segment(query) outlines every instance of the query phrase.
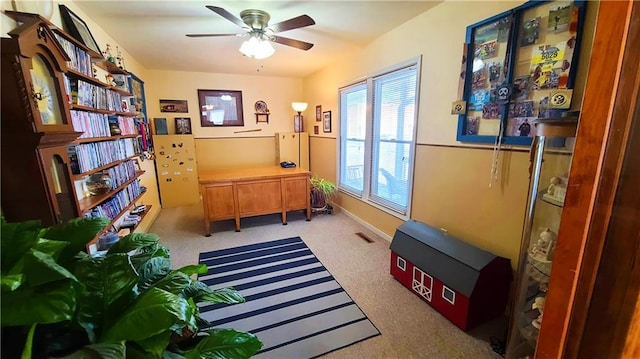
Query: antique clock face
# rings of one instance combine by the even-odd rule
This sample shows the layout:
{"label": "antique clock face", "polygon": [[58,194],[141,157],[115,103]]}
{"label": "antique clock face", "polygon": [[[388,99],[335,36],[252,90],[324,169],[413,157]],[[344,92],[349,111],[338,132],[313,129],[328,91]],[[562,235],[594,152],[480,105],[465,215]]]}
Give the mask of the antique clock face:
{"label": "antique clock face", "polygon": [[60,107],[57,80],[52,75],[44,59],[39,55],[35,55],[32,60],[31,76],[33,83],[33,95],[37,105],[38,112],[40,113],[43,125],[59,125],[63,124],[63,118]]}

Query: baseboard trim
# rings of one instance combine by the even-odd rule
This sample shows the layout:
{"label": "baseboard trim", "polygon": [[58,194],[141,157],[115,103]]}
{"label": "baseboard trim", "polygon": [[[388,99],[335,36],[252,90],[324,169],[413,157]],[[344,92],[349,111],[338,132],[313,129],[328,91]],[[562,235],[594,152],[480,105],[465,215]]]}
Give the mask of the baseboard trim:
{"label": "baseboard trim", "polygon": [[346,216],[354,220],[366,228],[382,238],[391,243],[392,237],[383,232],[369,223],[358,217],[352,213],[339,206],[335,204],[333,204],[333,206],[338,208],[340,212],[344,213]]}

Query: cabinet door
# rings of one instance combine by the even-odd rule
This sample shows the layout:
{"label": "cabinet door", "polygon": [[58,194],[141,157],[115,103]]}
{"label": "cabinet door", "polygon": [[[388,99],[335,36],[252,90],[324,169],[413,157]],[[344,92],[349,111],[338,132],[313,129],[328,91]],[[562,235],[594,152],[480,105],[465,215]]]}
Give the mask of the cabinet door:
{"label": "cabinet door", "polygon": [[295,178],[287,178],[283,179],[283,188],[285,200],[285,207],[287,211],[299,209],[305,209],[310,200],[310,194],[308,186],[308,177],[297,177]]}
{"label": "cabinet door", "polygon": [[230,219],[234,218],[234,206],[233,185],[229,183],[224,185],[215,185],[207,186],[205,190],[206,202],[208,209],[208,220],[217,220]]}
{"label": "cabinet door", "polygon": [[544,306],[550,281],[552,265],[554,260],[562,261],[566,253],[555,253],[556,243],[567,239],[557,236],[560,225],[573,154],[573,146],[577,123],[577,118],[560,120],[539,119],[535,121],[534,154],[531,170],[531,180],[519,260],[519,265],[515,290],[515,298],[512,311],[506,358],[520,358],[526,356],[534,358],[540,329],[543,324]]}
{"label": "cabinet door", "polygon": [[58,146],[56,147],[44,148],[38,149],[38,154],[41,162],[41,166],[49,194],[51,208],[53,212],[53,216],[55,223],[62,223],[77,217],[76,202],[69,174],[68,163],[66,162],[67,150],[65,146]]}
{"label": "cabinet door", "polygon": [[274,213],[278,213],[282,211],[282,196],[280,178],[273,180],[268,180],[245,182],[241,182],[237,184],[238,202],[239,211],[241,216],[247,216]]}

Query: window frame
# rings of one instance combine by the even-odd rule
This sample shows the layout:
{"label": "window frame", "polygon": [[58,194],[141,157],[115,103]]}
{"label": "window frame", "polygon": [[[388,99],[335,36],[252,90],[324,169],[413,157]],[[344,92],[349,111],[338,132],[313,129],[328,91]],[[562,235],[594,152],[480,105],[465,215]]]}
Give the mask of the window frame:
{"label": "window frame", "polygon": [[[406,260],[399,256],[397,256],[396,266],[401,270],[404,271],[406,271]],[[402,265],[399,263],[402,262]]]}
{"label": "window frame", "polygon": [[[340,192],[350,196],[389,214],[404,220],[409,219],[411,214],[413,185],[415,169],[415,158],[417,143],[421,81],[421,71],[422,55],[409,59],[349,82],[339,87],[338,100],[339,105],[340,123],[336,141],[338,158],[336,171],[338,188]],[[407,203],[405,209],[381,198],[372,193],[372,169],[373,165],[372,158],[374,150],[374,118],[373,97],[375,92],[374,80],[396,72],[405,70],[415,66],[416,84],[414,106],[414,116],[413,131],[410,142],[407,184]],[[366,93],[366,108],[364,150],[363,190],[359,191],[355,188],[347,186],[342,182],[342,165],[345,154],[342,150],[344,135],[346,130],[345,126],[342,98],[343,91],[364,86]]]}
{"label": "window frame", "polygon": [[[442,291],[441,295],[443,299],[453,305],[455,305],[456,297],[456,292],[451,289],[445,285],[442,286]],[[450,301],[445,295],[445,290],[451,293],[452,294],[452,298]]]}

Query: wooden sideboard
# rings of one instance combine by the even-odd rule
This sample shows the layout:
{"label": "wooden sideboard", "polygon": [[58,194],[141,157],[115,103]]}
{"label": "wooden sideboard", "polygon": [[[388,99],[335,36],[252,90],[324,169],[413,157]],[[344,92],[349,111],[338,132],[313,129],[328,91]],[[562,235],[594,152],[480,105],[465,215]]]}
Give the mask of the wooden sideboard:
{"label": "wooden sideboard", "polygon": [[287,224],[287,211],[298,210],[306,210],[306,218],[308,222],[311,218],[310,197],[310,171],[299,168],[282,168],[278,166],[268,166],[268,167],[233,169],[202,172],[199,176],[200,191],[203,197],[205,230],[206,236],[211,236],[210,222],[220,220],[235,219],[236,231],[240,231],[240,218],[275,213],[281,213],[283,226]]}

